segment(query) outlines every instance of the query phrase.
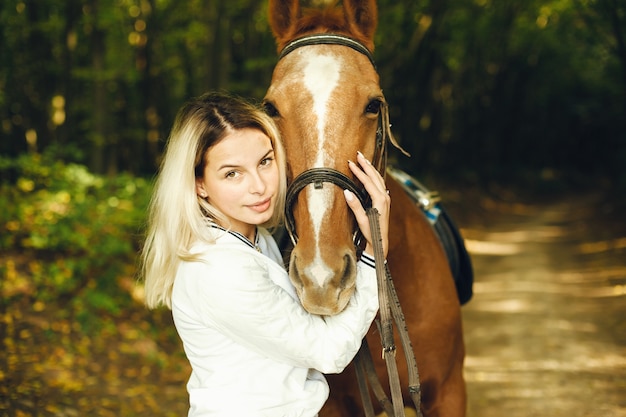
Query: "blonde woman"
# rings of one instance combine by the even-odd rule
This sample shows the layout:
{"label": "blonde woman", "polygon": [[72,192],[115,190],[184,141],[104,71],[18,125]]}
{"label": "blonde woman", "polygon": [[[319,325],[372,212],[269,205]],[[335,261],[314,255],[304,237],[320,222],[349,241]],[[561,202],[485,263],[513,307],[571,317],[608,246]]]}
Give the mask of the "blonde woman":
{"label": "blonde woman", "polygon": [[[179,112],[171,133],[150,206],[147,236],[142,256],[147,307],[154,308],[164,305],[170,308],[192,370],[187,386],[190,400],[189,416],[315,416],[328,397],[328,386],[322,373],[339,373],[353,358],[378,309],[377,289],[367,216],[358,199],[346,191],[346,198],[367,241],[365,252],[358,264],[357,290],[343,313],[330,317],[314,316],[303,309],[285,270],[279,248],[266,228],[277,225],[282,219],[286,185],[285,155],[273,120],[258,108],[243,100],[225,94],[209,93],[186,103]],[[350,169],[364,185],[380,215],[383,242],[387,242],[388,217],[390,202],[383,179],[359,153],[356,163],[349,162]]]}

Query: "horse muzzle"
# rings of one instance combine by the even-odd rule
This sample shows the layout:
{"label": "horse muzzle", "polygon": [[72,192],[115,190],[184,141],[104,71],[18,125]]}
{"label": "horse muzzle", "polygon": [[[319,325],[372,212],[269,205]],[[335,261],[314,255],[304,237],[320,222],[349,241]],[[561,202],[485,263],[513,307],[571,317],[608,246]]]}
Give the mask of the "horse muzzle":
{"label": "horse muzzle", "polygon": [[292,251],[289,270],[290,278],[295,287],[303,307],[312,314],[325,315],[334,315],[340,313],[347,305],[355,289],[356,275],[356,260],[354,250],[347,248],[342,251],[333,250],[332,256],[323,257],[318,254],[314,257],[305,256],[311,252],[297,245]]}

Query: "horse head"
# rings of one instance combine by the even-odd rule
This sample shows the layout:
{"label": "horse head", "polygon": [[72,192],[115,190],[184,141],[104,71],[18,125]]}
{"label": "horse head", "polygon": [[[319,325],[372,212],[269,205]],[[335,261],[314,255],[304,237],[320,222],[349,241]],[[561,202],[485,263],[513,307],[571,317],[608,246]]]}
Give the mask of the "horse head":
{"label": "horse head", "polygon": [[[266,110],[277,122],[286,149],[290,190],[287,200],[287,227],[294,243],[289,266],[289,274],[304,307],[310,312],[322,315],[335,315],[345,308],[355,288],[357,254],[355,244],[355,222],[343,195],[343,188],[350,188],[354,180],[346,162],[355,159],[357,151],[361,151],[369,160],[382,159],[381,118],[386,104],[371,55],[377,19],[377,8],[374,0],[344,0],[342,6],[315,10],[302,8],[297,0],[269,0],[270,23],[280,54],[264,103]],[[359,194],[359,185],[355,185],[352,190]]]}

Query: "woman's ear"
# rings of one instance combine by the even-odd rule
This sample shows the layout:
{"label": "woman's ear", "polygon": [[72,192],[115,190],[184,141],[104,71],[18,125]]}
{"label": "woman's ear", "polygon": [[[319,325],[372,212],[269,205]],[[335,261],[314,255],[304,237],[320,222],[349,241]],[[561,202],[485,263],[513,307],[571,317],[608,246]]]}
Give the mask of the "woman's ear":
{"label": "woman's ear", "polygon": [[202,178],[197,178],[196,181],[196,194],[202,198],[206,198],[207,197],[207,193],[204,187],[204,185],[202,181]]}

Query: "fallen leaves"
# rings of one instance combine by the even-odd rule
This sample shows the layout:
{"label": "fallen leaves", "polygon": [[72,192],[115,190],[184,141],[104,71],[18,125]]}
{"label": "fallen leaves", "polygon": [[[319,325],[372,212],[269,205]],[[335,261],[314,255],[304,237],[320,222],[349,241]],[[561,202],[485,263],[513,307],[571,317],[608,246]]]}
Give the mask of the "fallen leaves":
{"label": "fallen leaves", "polygon": [[101,330],[93,333],[86,332],[73,318],[73,312],[61,309],[53,303],[38,304],[36,310],[28,297],[20,297],[1,304],[0,325],[1,344],[0,367],[0,408],[13,416],[136,416],[148,414],[152,416],[179,416],[187,414],[188,400],[185,385],[190,369],[174,330],[169,311],[147,311],[140,303],[120,317],[97,317],[102,321]]}

